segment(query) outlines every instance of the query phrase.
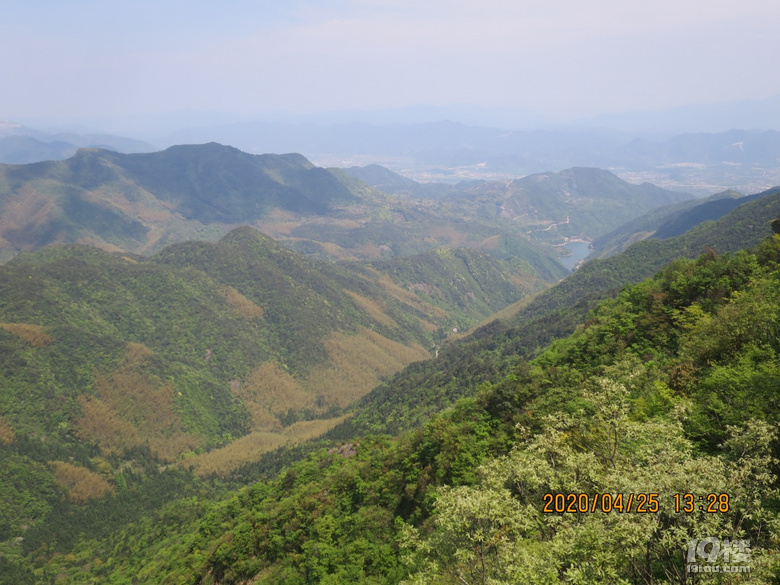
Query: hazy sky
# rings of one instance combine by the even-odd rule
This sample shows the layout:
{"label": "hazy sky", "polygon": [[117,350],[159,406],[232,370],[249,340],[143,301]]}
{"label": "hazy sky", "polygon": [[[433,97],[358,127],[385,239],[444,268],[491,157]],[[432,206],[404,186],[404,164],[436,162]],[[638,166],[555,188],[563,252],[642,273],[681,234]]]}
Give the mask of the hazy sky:
{"label": "hazy sky", "polygon": [[467,0],[385,1],[131,0],[0,0],[0,120],[42,116],[82,118],[184,110],[232,112],[251,116],[274,110],[305,112],[346,109],[379,109],[421,104],[468,104],[524,108],[557,118],[594,115],[602,112],[668,108],[693,103],[712,103],[780,95],[780,3],[776,0]]}

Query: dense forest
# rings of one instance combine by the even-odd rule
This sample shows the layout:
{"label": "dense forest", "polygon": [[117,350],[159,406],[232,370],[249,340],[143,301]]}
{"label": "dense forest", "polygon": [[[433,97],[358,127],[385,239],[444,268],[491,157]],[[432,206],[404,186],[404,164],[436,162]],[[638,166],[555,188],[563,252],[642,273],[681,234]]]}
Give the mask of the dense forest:
{"label": "dense forest", "polygon": [[[486,384],[422,426],[395,438],[371,435],[315,450],[271,478],[231,492],[205,482],[192,483],[166,505],[110,532],[90,530],[87,516],[76,512],[57,530],[28,531],[15,555],[4,561],[15,582],[188,583],[614,583],[697,582],[687,565],[686,550],[692,540],[714,538],[750,544],[731,563],[749,561],[750,572],[739,576],[740,582],[770,582],[780,571],[773,550],[778,534],[777,430],[780,338],[780,235],[771,236],[750,250],[675,260],[653,278],[624,288],[616,298],[602,301],[570,336],[555,342],[530,362],[520,361],[501,381]],[[574,513],[551,508],[555,494],[575,494],[585,511]],[[113,499],[133,498],[133,489],[112,495]],[[710,577],[731,583],[730,574]]]}

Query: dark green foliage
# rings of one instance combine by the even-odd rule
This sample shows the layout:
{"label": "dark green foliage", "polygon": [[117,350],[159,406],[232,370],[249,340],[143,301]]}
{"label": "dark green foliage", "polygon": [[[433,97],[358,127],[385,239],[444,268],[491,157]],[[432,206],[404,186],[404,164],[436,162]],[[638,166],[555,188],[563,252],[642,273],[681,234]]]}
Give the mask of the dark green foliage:
{"label": "dark green foliage", "polygon": [[703,200],[688,201],[654,210],[626,224],[593,242],[595,250],[593,256],[599,258],[610,256],[625,249],[633,241],[650,237],[658,239],[666,239],[680,235],[706,221],[716,221],[741,205],[776,194],[778,190],[774,188],[766,191],[748,196],[744,196],[734,191],[728,191],[713,195]]}
{"label": "dark green foliage", "polygon": [[0,584],[5,585],[37,585],[38,582],[30,569],[19,563],[13,561],[0,553]]}
{"label": "dark green foliage", "polygon": [[321,214],[326,212],[332,203],[355,201],[355,196],[324,169],[315,167],[301,155],[250,155],[228,146],[211,143],[204,145],[175,146],[159,153],[126,155],[108,152],[99,154],[126,171],[139,184],[162,199],[176,203],[186,217],[206,222],[217,221],[236,222],[258,217],[273,207],[279,207],[293,212]]}
{"label": "dark green foliage", "polygon": [[39,551],[49,553],[70,551],[79,540],[104,540],[127,525],[137,521],[150,512],[163,506],[170,501],[197,493],[203,489],[189,474],[174,469],[158,473],[156,465],[151,475],[138,477],[132,473],[128,473],[127,488],[100,500],[93,500],[83,506],[76,506],[65,501],[58,501],[52,507],[45,520],[26,531],[22,543],[22,551],[25,555]]}
{"label": "dark green foliage", "polygon": [[[267,583],[332,582],[395,583],[407,573],[398,558],[398,517],[422,519],[429,514],[435,486],[447,481],[465,485],[474,482],[476,466],[487,456],[506,449],[506,434],[475,404],[463,403],[457,410],[396,445],[385,438],[369,438],[310,454],[306,459],[287,468],[277,479],[241,490],[221,502],[208,504],[193,515],[193,504],[183,499],[111,539],[116,550],[121,542],[138,556],[136,562],[146,563],[152,550],[155,558],[146,570],[150,576],[165,574],[174,581],[192,583],[211,578],[226,583],[240,583],[262,572]],[[114,555],[104,570],[113,574],[131,574],[133,569],[120,567],[119,560],[128,554]],[[158,543],[145,540],[153,532],[161,532]],[[179,532],[172,540],[162,527]],[[139,537],[150,548],[138,550]],[[167,554],[160,554],[160,547],[166,547]],[[174,506],[182,512],[174,515]]]}
{"label": "dark green foliage", "polygon": [[24,526],[41,521],[62,495],[44,460],[40,461],[4,446],[0,450],[0,504],[2,511],[0,518],[0,541],[20,536]]}

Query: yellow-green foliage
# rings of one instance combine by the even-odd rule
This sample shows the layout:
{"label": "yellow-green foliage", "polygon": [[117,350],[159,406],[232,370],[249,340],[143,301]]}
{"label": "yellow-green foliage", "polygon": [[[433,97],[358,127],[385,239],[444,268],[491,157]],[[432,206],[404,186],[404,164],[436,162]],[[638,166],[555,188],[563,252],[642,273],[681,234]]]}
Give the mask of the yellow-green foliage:
{"label": "yellow-green foliage", "polygon": [[373,331],[364,328],[356,335],[333,334],[324,341],[331,363],[321,365],[315,368],[305,381],[305,387],[315,394],[324,398],[327,403],[343,407],[363,396],[375,386],[383,377],[391,375],[410,363],[431,357],[429,352],[419,345],[408,347],[388,339]]}
{"label": "yellow-green foliage", "polygon": [[393,327],[395,323],[392,318],[388,316],[378,302],[367,298],[352,291],[346,291],[360,307],[364,309],[376,322],[389,327]]}
{"label": "yellow-green foliage", "polygon": [[128,346],[124,364],[109,377],[99,376],[96,382],[97,396],[82,395],[78,398],[82,408],[82,415],[78,421],[77,432],[82,438],[97,442],[105,452],[118,452],[134,446],[148,444],[152,451],[165,460],[174,460],[180,453],[188,451],[201,444],[199,438],[185,431],[179,416],[174,409],[174,390],[171,384],[155,380],[137,368],[152,351],[141,344],[133,343]]}
{"label": "yellow-green foliage", "polygon": [[441,320],[446,319],[447,315],[446,311],[442,309],[424,301],[414,293],[405,289],[393,282],[389,276],[384,275],[380,278],[379,283],[386,292],[401,301],[425,312],[431,320]]}
{"label": "yellow-green foliage", "polygon": [[310,421],[302,421],[294,424],[280,432],[254,431],[221,448],[185,460],[185,464],[193,466],[197,475],[202,477],[213,474],[224,475],[247,463],[257,460],[261,455],[284,445],[290,445],[318,437],[345,420],[345,416],[335,418]]}
{"label": "yellow-green foliage", "polygon": [[58,461],[51,461],[50,464],[54,469],[54,473],[58,483],[67,493],[70,500],[74,502],[81,503],[93,498],[99,498],[114,490],[113,486],[96,473],[82,467],[76,466],[66,462]]}
{"label": "yellow-green foliage", "polygon": [[227,303],[241,315],[248,318],[258,318],[263,316],[263,309],[257,305],[234,288],[230,286],[226,286],[222,291]]}
{"label": "yellow-green foliage", "polygon": [[354,335],[335,333],[323,341],[328,353],[329,361],[317,366],[304,378],[297,380],[275,362],[268,362],[256,368],[245,382],[233,381],[232,390],[252,415],[254,431],[279,431],[283,426],[279,417],[293,411],[325,412],[331,406],[344,407],[364,395],[379,383],[382,378],[393,374],[412,362],[427,358],[430,354],[421,346],[416,345],[409,347],[386,338],[373,331],[364,328]]}
{"label": "yellow-green foliage", "polygon": [[14,432],[10,425],[6,422],[0,413],[0,443],[5,444],[9,444],[13,443],[16,437]]}
{"label": "yellow-green foliage", "polygon": [[0,328],[4,329],[17,336],[35,347],[43,347],[53,342],[53,338],[45,333],[42,327],[38,325],[22,323],[0,323]]}
{"label": "yellow-green foliage", "polygon": [[277,417],[291,410],[300,411],[312,405],[313,401],[311,396],[302,388],[301,384],[275,362],[267,362],[254,369],[246,382],[235,381],[231,384],[234,393],[239,397],[252,416],[254,430],[272,431],[281,429],[281,424]]}
{"label": "yellow-green foliage", "polygon": [[348,415],[339,417],[327,419],[321,419],[309,421],[301,421],[293,424],[286,428],[284,434],[290,438],[291,442],[295,443],[304,441],[315,438],[320,436],[335,426],[348,418]]}
{"label": "yellow-green foliage", "polygon": [[243,464],[257,459],[262,454],[275,449],[286,444],[288,440],[282,434],[263,431],[254,431],[223,447],[185,460],[186,464],[194,466],[196,474],[202,477],[213,474],[223,475],[239,467]]}
{"label": "yellow-green foliage", "polygon": [[[688,541],[712,535],[732,539],[751,539],[750,531],[772,530],[775,515],[762,507],[762,501],[775,495],[771,446],[777,430],[762,421],[751,421],[745,429],[730,428],[731,438],[724,444],[725,456],[699,455],[684,434],[682,420],[657,420],[639,423],[629,417],[629,392],[622,384],[602,377],[582,396],[592,411],[573,415],[558,413],[547,418],[542,432],[517,445],[509,455],[490,460],[480,468],[480,481],[475,485],[442,489],[426,537],[412,527],[405,528],[406,545],[419,572],[405,584],[446,583],[610,583],[649,582],[686,583],[686,565],[680,561]],[[554,493],[585,494],[591,507],[597,495],[610,494],[609,510],[613,501],[623,503],[609,513],[601,511],[602,503],[586,513],[544,513],[544,507]],[[730,504],[716,513],[683,513],[675,510],[675,494],[729,494]],[[771,575],[776,559],[773,553],[756,546],[752,557],[751,575],[758,584]],[[685,418],[685,406],[677,410],[675,417]],[[642,504],[642,497],[630,494],[653,494]],[[644,507],[651,513],[636,513]]]}

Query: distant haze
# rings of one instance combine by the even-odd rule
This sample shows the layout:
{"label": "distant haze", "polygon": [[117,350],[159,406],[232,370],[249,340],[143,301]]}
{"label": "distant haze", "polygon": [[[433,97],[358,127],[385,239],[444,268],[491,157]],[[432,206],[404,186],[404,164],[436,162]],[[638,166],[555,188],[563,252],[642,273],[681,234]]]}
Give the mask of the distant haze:
{"label": "distant haze", "polygon": [[[406,112],[413,122],[445,117],[468,123],[514,127],[536,127],[618,112],[657,111],[694,104],[705,105],[761,100],[780,95],[777,56],[780,52],[780,6],[775,0],[597,1],[552,0],[547,2],[521,2],[504,0],[411,2],[379,0],[314,2],[310,0],[284,2],[233,0],[217,3],[200,0],[143,0],[104,2],[89,0],[18,2],[3,1],[0,37],[0,118],[65,126],[79,124],[107,131],[149,130],[163,123],[171,128],[266,118],[294,120],[329,111],[332,121],[361,118],[361,112]],[[758,115],[744,125],[768,128],[777,123]],[[595,118],[596,124],[636,125],[635,121]],[[409,107],[428,103],[431,109]]]}

